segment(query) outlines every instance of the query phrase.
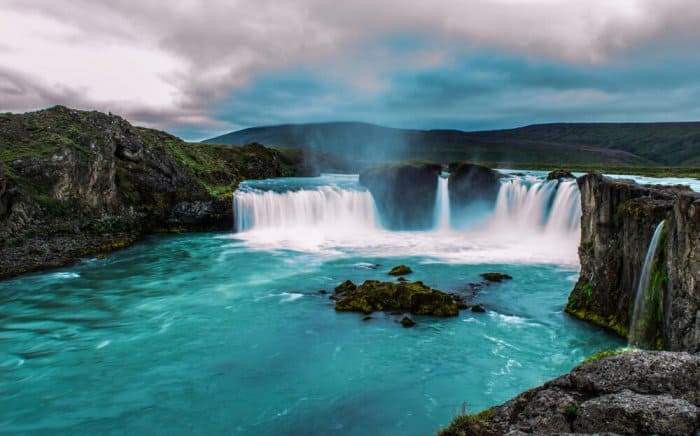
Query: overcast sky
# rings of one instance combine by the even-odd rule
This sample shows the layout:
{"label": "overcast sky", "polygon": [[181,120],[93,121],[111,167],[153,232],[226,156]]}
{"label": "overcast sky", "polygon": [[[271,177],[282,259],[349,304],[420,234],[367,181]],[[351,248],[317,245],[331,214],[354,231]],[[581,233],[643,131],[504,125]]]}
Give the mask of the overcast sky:
{"label": "overcast sky", "polygon": [[0,111],[23,112],[57,104],[118,113],[137,124],[161,128],[193,141],[248,126],[293,122],[358,120],[399,127],[480,129],[509,127],[547,121],[645,121],[700,120],[700,2],[696,0],[356,0],[344,2],[330,0],[180,1],[116,0],[0,0]]}

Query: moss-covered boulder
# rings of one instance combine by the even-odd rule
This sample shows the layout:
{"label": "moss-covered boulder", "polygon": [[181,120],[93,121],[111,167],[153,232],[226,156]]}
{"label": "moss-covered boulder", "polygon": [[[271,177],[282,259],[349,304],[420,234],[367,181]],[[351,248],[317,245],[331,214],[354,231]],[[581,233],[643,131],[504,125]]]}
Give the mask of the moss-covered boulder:
{"label": "moss-covered boulder", "polygon": [[406,230],[427,229],[433,227],[433,213],[436,196],[438,179],[442,169],[441,165],[428,162],[404,162],[378,166],[369,168],[360,173],[359,182],[369,189],[375,201],[384,225],[389,228],[397,230]]}
{"label": "moss-covered boulder", "polygon": [[367,314],[377,311],[408,311],[417,315],[430,315],[442,317],[457,316],[459,311],[458,305],[452,296],[444,292],[430,287],[419,281],[398,283],[368,280],[358,287],[349,280],[335,288],[335,309],[339,311],[355,311]]}
{"label": "moss-covered boulder", "polygon": [[405,265],[399,265],[394,267],[390,270],[388,274],[390,275],[397,276],[401,276],[412,273],[412,269],[409,267]]}

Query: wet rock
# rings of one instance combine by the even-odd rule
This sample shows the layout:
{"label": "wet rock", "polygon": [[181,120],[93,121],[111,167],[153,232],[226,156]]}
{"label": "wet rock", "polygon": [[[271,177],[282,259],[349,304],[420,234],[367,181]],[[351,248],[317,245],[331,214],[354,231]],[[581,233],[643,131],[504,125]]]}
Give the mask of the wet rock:
{"label": "wet rock", "polygon": [[370,316],[366,316],[362,318],[362,321],[368,321],[372,319],[374,319]]}
{"label": "wet rock", "polygon": [[400,321],[400,323],[403,327],[408,328],[412,327],[416,325],[415,321],[414,321],[405,315]]}
{"label": "wet rock", "polygon": [[582,217],[581,222],[581,243],[579,247],[581,270],[578,280],[568,299],[566,310],[569,314],[612,330],[624,337],[628,335],[637,284],[652,235],[660,221],[666,220],[651,271],[653,290],[652,295],[660,296],[648,304],[656,315],[648,317],[651,347],[700,352],[700,282],[696,273],[700,268],[700,207],[700,194],[682,188],[641,185],[629,180],[614,179],[590,173],[577,180],[581,194]]}
{"label": "wet rock", "polygon": [[575,177],[571,172],[564,170],[559,169],[550,172],[547,177],[548,182],[549,181],[553,180],[570,179],[575,179]]}
{"label": "wet rock", "polygon": [[485,280],[491,282],[501,282],[505,280],[511,280],[512,278],[513,277],[507,274],[496,272],[486,272],[488,273],[483,273],[479,275]]}
{"label": "wet rock", "polygon": [[605,395],[586,401],[579,407],[573,426],[574,431],[583,433],[606,432],[612,432],[626,434],[672,434],[685,435],[692,434],[697,427],[698,408],[682,399],[674,398],[669,395],[647,395],[635,393],[629,390],[624,390],[617,393]]}
{"label": "wet rock", "polygon": [[406,278],[402,277],[398,277],[397,280],[397,281],[402,282],[407,282],[408,280]]}
{"label": "wet rock", "polygon": [[456,418],[448,428],[440,432],[442,436],[473,434],[481,435],[579,433],[652,434],[670,434],[687,435],[694,434],[700,430],[700,380],[697,376],[700,372],[700,356],[695,354],[671,352],[634,351],[608,357],[577,367],[570,373],[550,381],[539,387],[527,391],[505,403],[473,416]]}
{"label": "wet rock", "polygon": [[478,313],[482,313],[486,312],[486,311],[482,305],[476,304],[471,307],[471,311],[474,312]]}
{"label": "wet rock", "polygon": [[389,228],[397,230],[414,230],[431,228],[433,224],[433,209],[436,196],[438,177],[442,169],[441,165],[427,162],[402,162],[368,168],[361,172],[359,178],[359,183],[368,188],[374,199],[382,219]]}
{"label": "wet rock", "polygon": [[328,291],[324,289],[322,289],[317,292],[322,295],[328,294]]}
{"label": "wet rock", "polygon": [[408,311],[417,315],[432,315],[441,317],[456,316],[459,310],[452,296],[444,292],[429,287],[419,281],[402,283],[384,282],[373,280],[368,280],[358,287],[348,280],[336,288],[336,300],[335,309],[339,311],[357,311],[367,314],[377,311]]}
{"label": "wet rock", "polygon": [[399,265],[394,267],[389,271],[388,275],[401,276],[406,275],[412,273],[412,272],[411,268],[405,265]]}
{"label": "wet rock", "polygon": [[490,204],[495,201],[500,185],[500,179],[502,176],[499,172],[483,166],[475,164],[462,162],[450,164],[450,174],[448,182],[451,208],[458,211],[462,209],[466,208],[475,203],[486,203]]}

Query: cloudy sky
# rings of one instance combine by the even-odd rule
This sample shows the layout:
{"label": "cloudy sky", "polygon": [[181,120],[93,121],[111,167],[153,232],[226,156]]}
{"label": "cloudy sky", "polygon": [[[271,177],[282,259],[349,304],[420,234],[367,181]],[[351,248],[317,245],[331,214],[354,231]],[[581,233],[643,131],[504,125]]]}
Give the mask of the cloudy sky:
{"label": "cloudy sky", "polygon": [[192,140],[254,125],[337,120],[360,120],[398,127],[479,129],[511,127],[538,122],[561,121],[643,121],[700,120],[700,3],[696,0],[356,0],[345,2],[329,0],[172,1],[127,0],[0,0],[0,112],[22,112],[59,104],[118,113],[138,124],[161,128]]}

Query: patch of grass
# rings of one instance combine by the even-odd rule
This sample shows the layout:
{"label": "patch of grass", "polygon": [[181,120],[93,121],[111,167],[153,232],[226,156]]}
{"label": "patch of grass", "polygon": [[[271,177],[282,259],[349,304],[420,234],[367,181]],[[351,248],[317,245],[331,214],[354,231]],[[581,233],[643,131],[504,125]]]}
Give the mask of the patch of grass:
{"label": "patch of grass", "polygon": [[592,363],[607,357],[619,355],[626,352],[631,350],[627,348],[619,348],[617,349],[606,349],[600,350],[584,359],[583,358],[582,364],[587,364]]}
{"label": "patch of grass", "polygon": [[482,431],[489,430],[492,428],[490,421],[496,414],[495,409],[487,409],[475,414],[466,414],[466,402],[462,408],[462,413],[455,417],[447,428],[442,429],[438,432],[438,436],[466,435],[477,434]]}

